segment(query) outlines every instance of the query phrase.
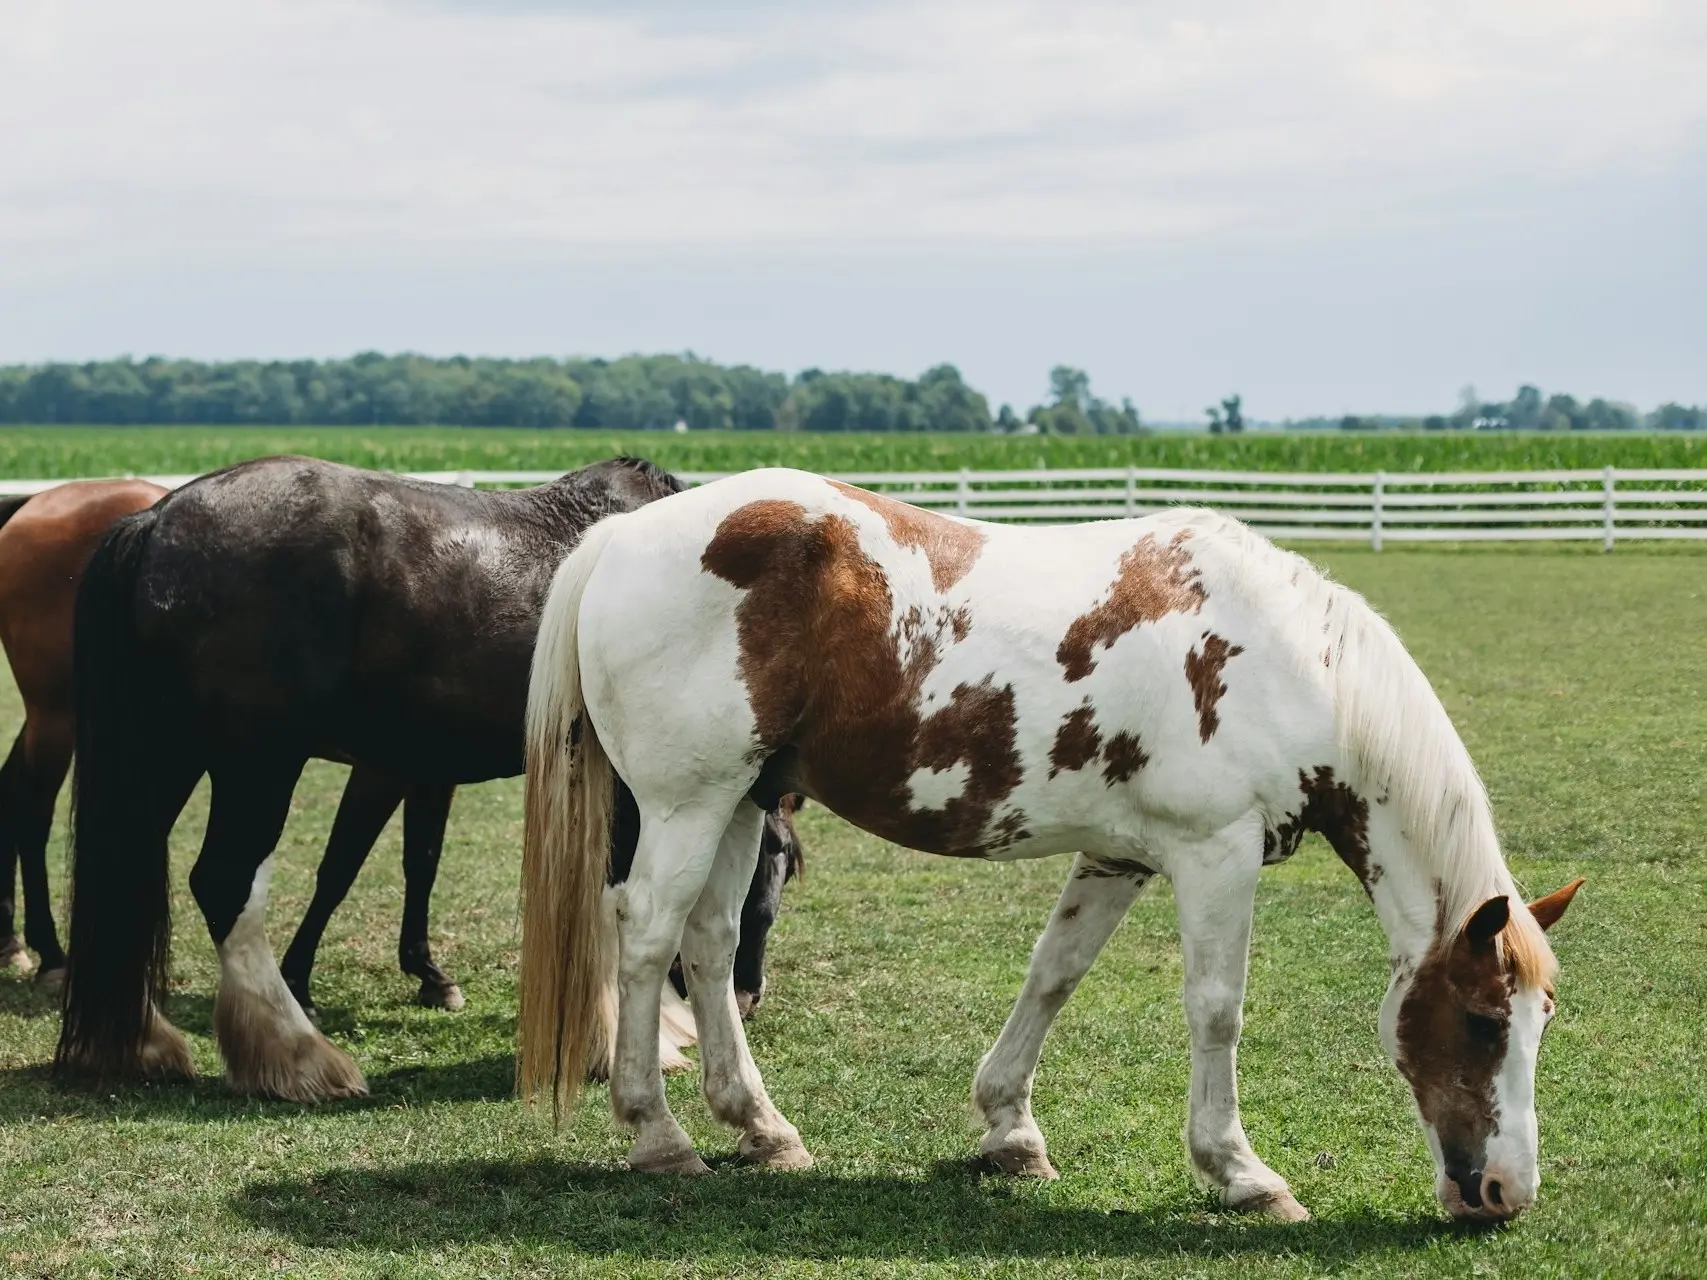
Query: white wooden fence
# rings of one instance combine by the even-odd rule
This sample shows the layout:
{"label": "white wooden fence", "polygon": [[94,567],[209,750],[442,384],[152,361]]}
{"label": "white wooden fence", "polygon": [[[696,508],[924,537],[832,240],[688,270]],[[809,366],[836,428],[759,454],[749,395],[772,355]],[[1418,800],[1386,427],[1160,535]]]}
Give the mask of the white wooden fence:
{"label": "white wooden fence", "polygon": [[[1184,502],[1220,508],[1274,538],[1290,541],[1358,541],[1380,550],[1387,542],[1598,541],[1609,551],[1620,540],[1707,539],[1707,470],[1637,469],[1427,473],[1281,473],[1129,468],[849,473],[836,478],[934,509],[992,521],[1050,523],[1138,516]],[[420,480],[467,485],[543,484],[562,473],[549,471],[449,471],[411,474]],[[60,480],[0,480],[0,494],[33,493],[64,482]],[[188,482],[193,476],[147,477],[170,488]],[[721,473],[680,473],[692,484],[717,479]]]}

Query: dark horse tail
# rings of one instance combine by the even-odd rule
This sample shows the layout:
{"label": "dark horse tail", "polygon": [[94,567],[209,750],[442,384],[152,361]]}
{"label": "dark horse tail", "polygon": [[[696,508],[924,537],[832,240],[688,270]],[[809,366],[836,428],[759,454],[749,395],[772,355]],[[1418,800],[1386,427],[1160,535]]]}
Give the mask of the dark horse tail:
{"label": "dark horse tail", "polygon": [[0,496],[0,526],[4,526],[34,495],[14,495]]}
{"label": "dark horse tail", "polygon": [[138,580],[157,517],[152,509],[121,518],[103,535],[85,571],[76,601],[74,653],[76,736],[73,794],[70,941],[61,1033],[54,1061],[55,1073],[121,1077],[177,1065],[149,1048],[155,1005],[167,982],[170,933],[170,900],[167,831],[158,831],[163,757],[173,754],[162,738],[175,717],[160,680],[141,652],[137,623]]}

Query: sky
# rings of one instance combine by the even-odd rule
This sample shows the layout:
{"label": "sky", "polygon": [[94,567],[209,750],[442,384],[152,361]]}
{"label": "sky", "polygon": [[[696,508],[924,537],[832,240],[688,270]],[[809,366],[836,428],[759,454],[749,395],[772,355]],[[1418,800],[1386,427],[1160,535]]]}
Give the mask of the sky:
{"label": "sky", "polygon": [[1250,416],[1451,411],[1465,385],[1502,400],[1521,382],[1637,403],[1707,402],[1707,11],[1701,0],[1127,0],[371,0],[7,0],[0,88],[0,363],[156,354],[206,358],[336,356],[366,349],[504,355],[684,351],[793,372],[810,366],[916,373],[948,360],[997,403],[1043,400],[1054,363],[1086,368],[1098,395],[1132,398],[1150,420],[1200,419],[1203,405],[1238,391]]}

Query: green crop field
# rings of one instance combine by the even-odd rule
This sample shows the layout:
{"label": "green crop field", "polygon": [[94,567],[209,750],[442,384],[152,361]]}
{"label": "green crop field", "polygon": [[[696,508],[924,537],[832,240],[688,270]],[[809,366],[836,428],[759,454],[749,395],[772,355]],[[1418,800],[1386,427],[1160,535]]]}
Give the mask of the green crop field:
{"label": "green crop field", "polygon": [[[1548,550],[1329,554],[1326,563],[1391,615],[1436,683],[1488,780],[1509,855],[1521,879],[1540,892],[1582,873],[1589,883],[1554,936],[1564,972],[1538,1079],[1544,1185],[1539,1206],[1507,1230],[1450,1227],[1431,1196],[1432,1169],[1401,1081],[1380,1057],[1374,1019],[1386,978],[1383,937],[1355,881],[1318,842],[1263,878],[1241,1061],[1246,1122],[1258,1152],[1289,1179],[1315,1220],[1286,1227],[1226,1215],[1190,1181],[1180,1136],[1189,1068],[1172,903],[1165,885],[1147,892],[1064,1013],[1044,1055],[1036,1102],[1061,1181],[1022,1185],[975,1175],[968,1084],[1013,998],[1067,864],[977,865],[902,852],[808,810],[808,877],[790,888],[772,943],[771,989],[750,1033],[773,1094],[819,1159],[812,1172],[781,1176],[720,1165],[712,1178],[650,1180],[626,1172],[601,1086],[561,1135],[511,1099],[520,788],[510,780],[460,792],[435,904],[434,942],[469,998],[457,1015],[418,1010],[392,959],[401,898],[396,831],[390,831],[327,937],[317,989],[329,1033],[354,1053],[374,1089],[370,1099],[316,1109],[236,1098],[221,1084],[209,1032],[216,963],[184,882],[206,807],[199,794],[174,841],[179,923],[170,1014],[190,1034],[203,1076],[192,1084],[68,1093],[47,1081],[55,1010],[26,980],[0,975],[0,1274],[23,1276],[303,1275],[328,1277],[853,1275],[1432,1276],[1700,1276],[1707,1205],[1707,1058],[1701,1051],[1707,946],[1707,558],[1621,549],[1615,556]],[[316,764],[303,779],[281,852],[271,932],[280,947],[303,907],[345,771]],[[670,1098],[707,1154],[727,1158],[733,1139],[712,1125],[690,1079],[673,1080]],[[1,685],[0,730],[17,725],[16,694]]]}
{"label": "green crop field", "polygon": [[952,434],[843,435],[769,432],[692,434],[432,428],[166,428],[0,427],[0,477],[41,478],[200,472],[269,453],[301,453],[367,467],[394,470],[491,469],[567,469],[623,452],[636,453],[675,470],[724,471],[784,464],[819,471],[1097,467],[1130,465],[1324,471],[1367,470],[1412,471],[1625,467],[1707,467],[1707,434],[1262,434],[1235,438],[1180,434],[1133,437],[1016,437]]}

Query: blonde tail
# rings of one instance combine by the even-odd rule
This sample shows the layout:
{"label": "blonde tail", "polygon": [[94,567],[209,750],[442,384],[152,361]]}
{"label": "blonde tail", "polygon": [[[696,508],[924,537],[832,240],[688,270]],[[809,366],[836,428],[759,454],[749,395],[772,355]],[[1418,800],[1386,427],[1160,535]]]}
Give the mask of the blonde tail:
{"label": "blonde tail", "polygon": [[594,525],[558,569],[544,606],[531,669],[525,731],[526,785],[517,1078],[520,1095],[530,1103],[549,1088],[557,1121],[572,1111],[588,1066],[608,1061],[615,1022],[615,995],[610,982],[615,964],[614,920],[607,920],[603,902],[610,849],[615,774],[585,709],[579,661],[578,624],[583,595],[595,565],[623,516],[612,516]]}

